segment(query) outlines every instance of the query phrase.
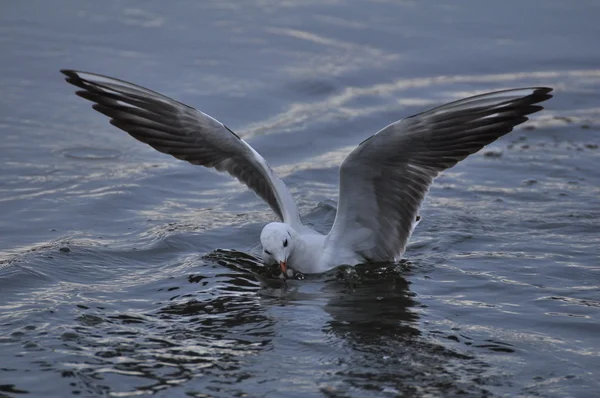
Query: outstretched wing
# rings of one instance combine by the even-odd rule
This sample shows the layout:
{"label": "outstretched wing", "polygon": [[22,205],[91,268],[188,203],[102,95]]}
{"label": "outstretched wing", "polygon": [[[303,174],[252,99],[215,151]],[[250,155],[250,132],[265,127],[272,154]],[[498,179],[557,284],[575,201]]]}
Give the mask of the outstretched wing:
{"label": "outstretched wing", "polygon": [[341,247],[354,252],[367,261],[391,261],[402,255],[417,217],[419,208],[434,178],[441,172],[511,131],[513,127],[528,120],[527,116],[544,108],[536,104],[551,98],[551,88],[538,87],[507,90],[480,95],[453,102],[393,123],[360,144],[343,162],[340,169],[339,204],[333,227],[326,239],[325,250]]}
{"label": "outstretched wing", "polygon": [[93,108],[111,118],[110,123],[125,131],[138,140],[147,144],[159,151],[194,164],[225,171],[246,185],[265,201],[282,221],[295,225],[300,224],[299,214],[294,200],[285,184],[270,167],[261,155],[232,131],[215,119],[191,107],[148,89],[117,79],[96,74],[69,70],[61,70],[66,76],[66,81],[82,89],[76,94],[94,103]]}

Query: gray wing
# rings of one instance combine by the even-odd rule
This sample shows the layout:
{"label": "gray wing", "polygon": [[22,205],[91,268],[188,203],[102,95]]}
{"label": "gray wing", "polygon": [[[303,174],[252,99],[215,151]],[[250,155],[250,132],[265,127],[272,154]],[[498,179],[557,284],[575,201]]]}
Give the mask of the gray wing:
{"label": "gray wing", "polygon": [[366,261],[391,261],[402,255],[417,217],[419,208],[435,177],[441,172],[511,131],[513,127],[528,120],[527,116],[544,108],[536,104],[550,98],[552,89],[540,87],[508,90],[479,95],[447,104],[393,123],[360,144],[343,162],[340,169],[340,178],[338,211],[332,229],[326,239],[326,251],[335,252],[337,248],[354,252]]}
{"label": "gray wing", "polygon": [[295,225],[300,224],[299,214],[293,197],[284,183],[257,152],[243,140],[217,120],[191,107],[155,92],[128,82],[96,74],[70,70],[60,70],[66,77],[66,81],[82,89],[76,94],[94,103],[93,108],[111,118],[110,123],[125,131],[138,140],[147,144],[159,151],[194,164],[225,171],[246,185],[265,201],[282,221]]}

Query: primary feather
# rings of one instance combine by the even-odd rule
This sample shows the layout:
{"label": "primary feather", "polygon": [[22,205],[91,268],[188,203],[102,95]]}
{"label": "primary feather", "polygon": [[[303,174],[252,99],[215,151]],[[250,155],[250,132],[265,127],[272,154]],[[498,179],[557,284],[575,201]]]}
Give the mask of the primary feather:
{"label": "primary feather", "polygon": [[219,121],[189,106],[148,89],[118,79],[91,73],[68,70],[60,71],[67,76],[66,81],[82,89],[76,94],[94,103],[93,108],[111,118],[110,123],[125,131],[138,140],[147,144],[159,151],[191,163],[227,172],[246,185],[265,201],[282,221],[295,225],[301,223],[295,202],[286,186],[260,155],[242,139]]}
{"label": "primary feather", "polygon": [[515,126],[528,120],[526,116],[543,108],[536,104],[551,98],[550,88],[537,87],[501,91],[480,95],[449,103],[391,124],[360,144],[343,162],[340,169],[339,206],[335,221],[326,241],[326,246],[343,246],[353,251],[365,261],[387,261],[398,258],[404,251],[420,206],[434,179],[439,173],[511,131]]}

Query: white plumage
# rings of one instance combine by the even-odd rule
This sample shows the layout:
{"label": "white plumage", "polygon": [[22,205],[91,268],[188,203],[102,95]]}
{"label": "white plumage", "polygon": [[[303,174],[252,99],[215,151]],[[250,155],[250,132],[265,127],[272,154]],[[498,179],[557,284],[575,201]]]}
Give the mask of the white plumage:
{"label": "white plumage", "polygon": [[552,89],[543,87],[524,88],[492,92],[449,103],[391,124],[363,142],[347,156],[340,167],[340,184],[338,209],[332,230],[325,236],[302,224],[295,202],[287,187],[259,154],[243,140],[217,120],[193,108],[148,89],[120,80],[91,73],[63,70],[68,82],[82,89],[77,95],[94,102],[94,109],[110,117],[112,124],[159,151],[189,162],[227,172],[249,187],[268,204],[282,222],[267,224],[261,234],[264,262],[279,263],[284,271],[287,266],[305,273],[320,273],[342,264],[352,265],[372,261],[398,261],[418,220],[418,210],[434,178],[441,172],[512,130],[514,126],[527,121],[527,115],[543,109],[537,104],[550,98]]}

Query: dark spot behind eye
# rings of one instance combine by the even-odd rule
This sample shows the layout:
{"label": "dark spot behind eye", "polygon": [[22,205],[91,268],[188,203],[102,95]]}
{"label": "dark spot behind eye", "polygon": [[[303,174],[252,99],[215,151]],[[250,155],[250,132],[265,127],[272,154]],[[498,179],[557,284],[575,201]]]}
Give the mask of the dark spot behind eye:
{"label": "dark spot behind eye", "polygon": [[271,254],[268,250],[264,250],[264,253],[268,255],[272,255]]}
{"label": "dark spot behind eye", "polygon": [[288,241],[286,238],[283,243],[283,246],[286,247],[288,246]]}

